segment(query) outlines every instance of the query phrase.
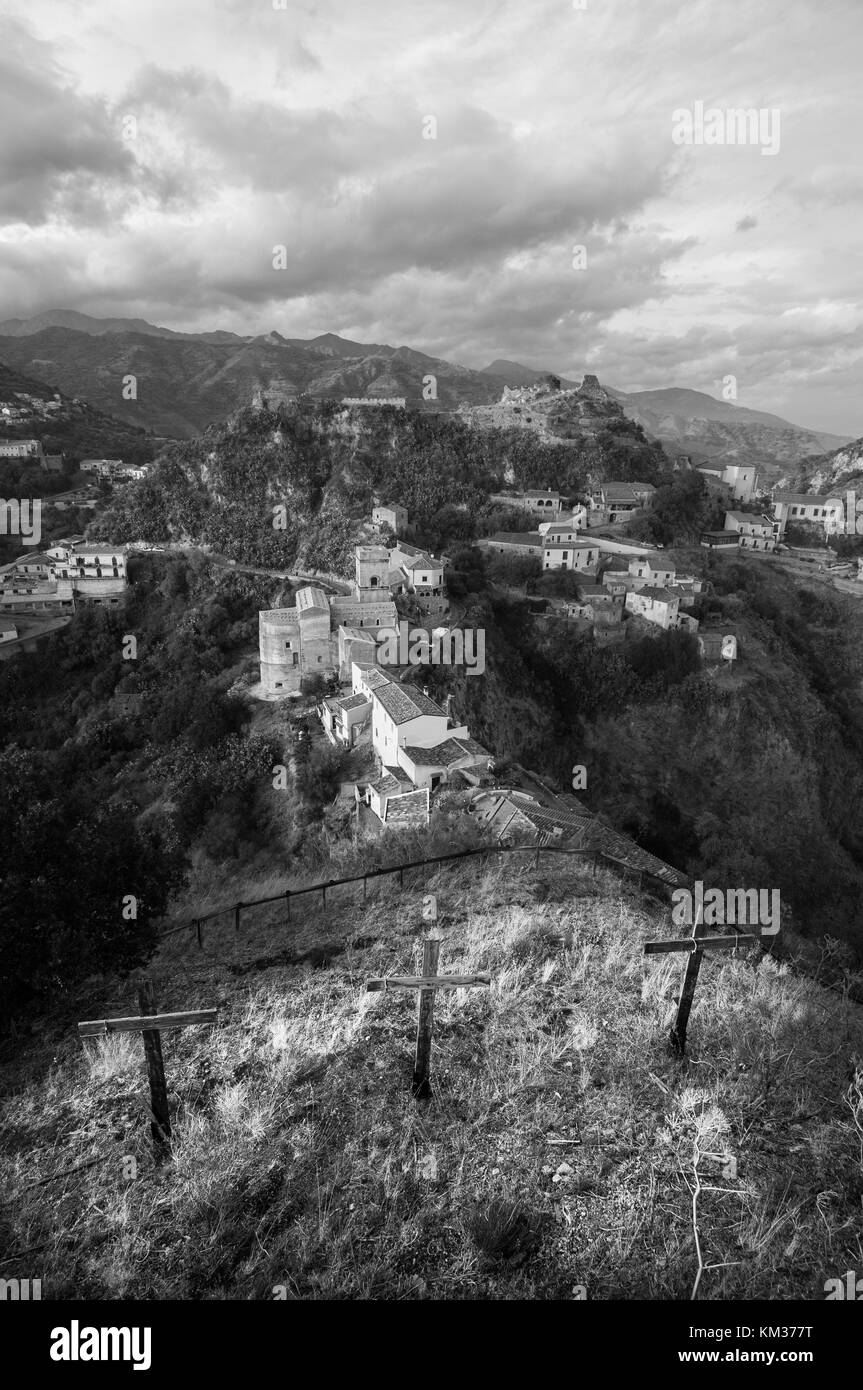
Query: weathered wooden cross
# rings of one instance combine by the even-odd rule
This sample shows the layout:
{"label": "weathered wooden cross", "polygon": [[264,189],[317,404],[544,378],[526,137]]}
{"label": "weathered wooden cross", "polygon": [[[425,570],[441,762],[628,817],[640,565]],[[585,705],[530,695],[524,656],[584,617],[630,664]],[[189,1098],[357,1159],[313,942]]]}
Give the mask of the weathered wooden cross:
{"label": "weathered wooden cross", "polygon": [[153,984],[147,980],[139,989],[140,1016],[84,1021],[77,1024],[80,1038],[119,1033],[142,1032],[150,1090],[151,1132],[157,1164],[163,1161],[170,1151],[171,1131],[166,1082],[160,1035],[162,1031],[192,1025],[211,1025],[216,1023],[218,1010],[214,1008],[170,1014],[157,1014]]}
{"label": "weathered wooden cross", "polygon": [[416,1099],[427,1099],[430,1095],[429,1079],[435,991],[442,989],[456,989],[491,985],[491,977],[485,974],[463,975],[437,975],[441,942],[438,937],[423,940],[422,975],[417,977],[392,977],[374,978],[367,981],[367,991],[419,991],[418,1024],[412,1090]]}
{"label": "weathered wooden cross", "polygon": [[645,942],[644,955],[671,953],[689,953],[679,995],[676,1018],[670,1032],[670,1045],[680,1056],[685,1053],[687,1028],[699,972],[705,950],[735,949],[738,945],[760,941],[760,937],[752,934],[737,933],[733,935],[709,936],[704,934],[703,917],[703,904],[699,904],[691,936],[669,940]]}

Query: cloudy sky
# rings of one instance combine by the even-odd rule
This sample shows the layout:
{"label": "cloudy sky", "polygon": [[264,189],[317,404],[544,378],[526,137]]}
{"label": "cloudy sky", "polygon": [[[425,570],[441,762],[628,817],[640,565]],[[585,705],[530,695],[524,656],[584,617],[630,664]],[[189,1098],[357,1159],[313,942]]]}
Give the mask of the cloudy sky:
{"label": "cloudy sky", "polygon": [[[0,24],[0,319],[66,307],[97,315],[139,316],[173,328],[310,336],[327,330],[364,341],[408,345],[477,368],[500,356],[633,390],[678,385],[721,394],[723,377],[735,376],[739,402],[812,427],[863,436],[861,297],[863,285],[860,61],[863,14],[859,0],[419,0],[43,0],[6,0]],[[704,107],[779,110],[779,147],[674,143],[674,111]],[[278,245],[287,247],[285,269],[272,266]]]}

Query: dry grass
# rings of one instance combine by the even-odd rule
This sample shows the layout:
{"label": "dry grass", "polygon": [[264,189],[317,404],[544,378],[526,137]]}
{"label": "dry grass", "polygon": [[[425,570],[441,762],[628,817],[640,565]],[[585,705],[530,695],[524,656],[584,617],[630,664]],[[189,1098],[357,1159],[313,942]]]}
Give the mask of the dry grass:
{"label": "dry grass", "polygon": [[[682,1063],[667,1051],[666,1038],[682,964],[679,958],[642,958],[642,942],[663,932],[662,908],[644,903],[612,878],[560,864],[534,869],[509,863],[480,872],[461,866],[402,893],[385,885],[364,907],[354,899],[314,912],[311,899],[289,928],[278,905],[237,938],[229,917],[208,935],[205,953],[175,937],[151,966],[161,1009],[220,1005],[220,1026],[165,1035],[164,1048],[174,1126],[173,1163],[156,1170],[150,1155],[142,1049],[138,1038],[111,1038],[80,1048],[71,1020],[32,1055],[27,1083],[3,1101],[1,1242],[5,1253],[34,1250],[2,1266],[4,1276],[42,1277],[45,1297],[160,1298],[340,1298],[566,1299],[582,1284],[590,1298],[822,1298],[824,1280],[859,1266],[863,1183],[863,1028],[859,1008],[764,957],[706,960],[690,1024],[690,1057]],[[440,994],[436,1000],[432,1101],[419,1106],[410,1093],[416,1002],[413,996],[364,992],[368,975],[411,973],[419,962],[423,891],[438,894],[443,972],[490,972],[493,987]],[[136,981],[98,997],[97,1015],[132,1004]]]}

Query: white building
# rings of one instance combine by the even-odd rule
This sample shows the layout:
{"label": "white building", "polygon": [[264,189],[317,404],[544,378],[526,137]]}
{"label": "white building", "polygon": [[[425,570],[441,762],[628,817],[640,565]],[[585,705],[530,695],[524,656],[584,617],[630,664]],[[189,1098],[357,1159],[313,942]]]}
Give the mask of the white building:
{"label": "white building", "polygon": [[396,682],[380,669],[355,662],[352,668],[352,694],[323,702],[319,712],[331,742],[350,747],[361,737],[369,735],[381,768],[367,787],[364,798],[382,824],[428,823],[429,794],[459,771],[475,783],[490,758],[488,751],[470,737],[467,727],[453,722],[448,712],[417,687]]}
{"label": "white building", "polygon": [[0,458],[32,458],[39,461],[42,456],[42,446],[40,441],[36,439],[26,439],[22,440],[0,440]]}
{"label": "white building", "polygon": [[776,543],[773,520],[769,517],[739,512],[726,512],[724,530],[735,532],[738,536],[739,548],[769,551],[775,550]]}
{"label": "white building", "polygon": [[749,502],[756,491],[758,474],[754,466],[748,465],[727,465],[722,472],[722,481],[731,489],[733,497],[737,500]]}
{"label": "white building", "polygon": [[843,500],[837,496],[819,496],[812,494],[800,494],[784,491],[776,491],[772,494],[774,535],[779,539],[784,535],[787,524],[804,523],[814,524],[822,527],[826,536],[845,531],[845,512]]}
{"label": "white building", "polygon": [[595,570],[601,552],[595,543],[575,540],[572,542],[548,536],[543,539],[542,558],[542,570],[560,569],[584,571]]}

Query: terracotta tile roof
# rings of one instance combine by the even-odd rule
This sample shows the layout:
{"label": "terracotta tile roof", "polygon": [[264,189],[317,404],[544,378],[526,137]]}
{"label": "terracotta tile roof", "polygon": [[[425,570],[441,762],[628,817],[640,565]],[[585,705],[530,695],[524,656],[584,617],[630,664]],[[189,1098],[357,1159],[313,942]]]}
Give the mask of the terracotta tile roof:
{"label": "terracotta tile roof", "polygon": [[316,586],[306,586],[297,590],[296,599],[296,607],[298,614],[303,615],[306,611],[321,610],[325,613],[329,612],[329,605],[324,591]]}
{"label": "terracotta tile roof", "polygon": [[672,602],[677,596],[667,589],[655,586],[646,586],[637,592],[641,596],[646,596],[660,602]]}
{"label": "terracotta tile roof", "polygon": [[382,769],[381,775],[369,784],[378,794],[391,795],[415,790],[413,784],[401,768],[385,765]]}
{"label": "terracotta tile roof", "polygon": [[441,563],[424,552],[420,552],[417,556],[404,562],[403,568],[408,570],[441,568]]}
{"label": "terracotta tile roof", "polygon": [[363,679],[364,683],[369,690],[376,691],[384,687],[393,683],[390,677],[377,667],[363,667]]}
{"label": "terracotta tile roof", "polygon": [[788,491],[774,491],[772,495],[772,501],[790,504],[817,506],[825,506],[829,503],[837,503],[842,506],[842,499],[836,495],[801,494]]}
{"label": "terracotta tile roof", "polygon": [[375,697],[398,726],[423,715],[446,717],[443,709],[433,700],[415,687],[398,685],[390,681],[373,692]]}
{"label": "terracotta tile roof", "polygon": [[430,748],[426,748],[412,745],[405,745],[404,750],[407,757],[416,765],[449,767],[469,756],[490,757],[487,751],[476,740],[461,738],[448,738]]}

